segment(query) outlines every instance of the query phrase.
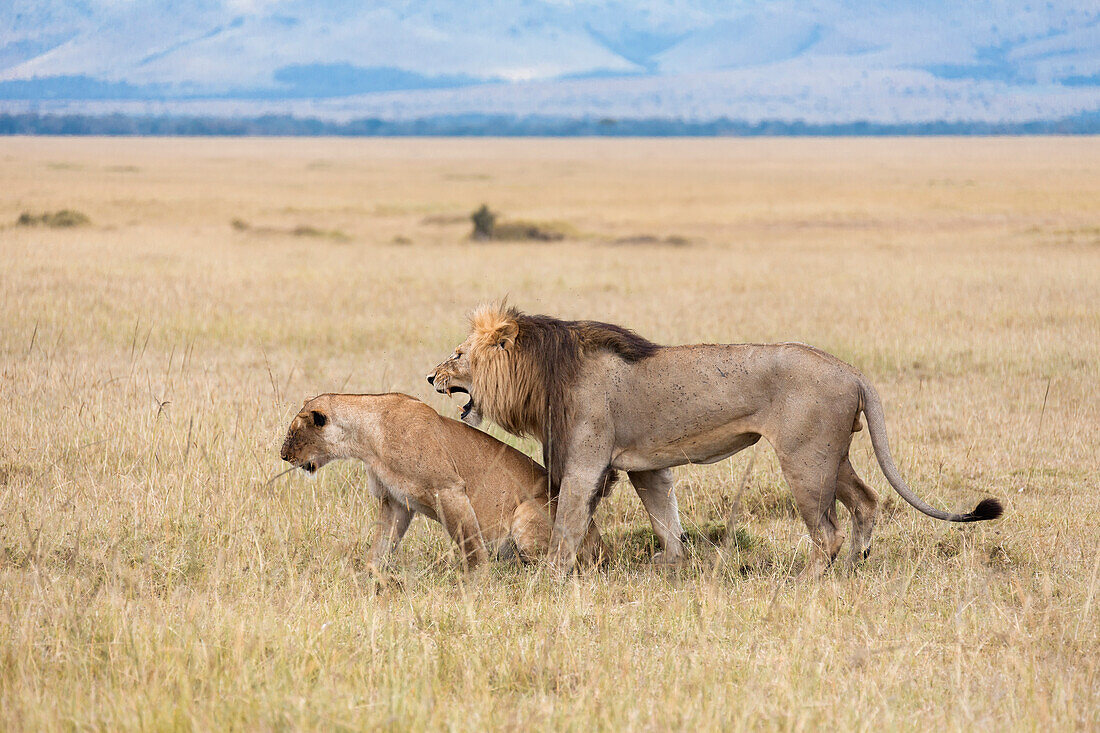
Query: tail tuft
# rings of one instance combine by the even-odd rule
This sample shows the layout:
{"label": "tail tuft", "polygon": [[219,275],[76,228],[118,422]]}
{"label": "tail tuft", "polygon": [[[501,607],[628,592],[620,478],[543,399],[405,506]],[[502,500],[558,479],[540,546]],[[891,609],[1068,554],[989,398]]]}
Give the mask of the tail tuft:
{"label": "tail tuft", "polygon": [[960,521],[968,522],[992,520],[1000,517],[1003,513],[1003,506],[1000,501],[994,498],[986,498],[981,501],[972,512],[963,516]]}

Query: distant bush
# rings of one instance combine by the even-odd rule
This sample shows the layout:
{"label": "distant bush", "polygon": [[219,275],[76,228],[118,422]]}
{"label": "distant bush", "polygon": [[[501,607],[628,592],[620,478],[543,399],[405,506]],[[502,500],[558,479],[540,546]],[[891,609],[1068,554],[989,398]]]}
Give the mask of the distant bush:
{"label": "distant bush", "polygon": [[47,212],[37,215],[26,212],[21,213],[16,223],[20,226],[36,226],[41,225],[56,228],[68,228],[86,225],[90,223],[90,219],[81,212],[68,209],[64,209],[54,212]]}
{"label": "distant bush", "polygon": [[489,209],[485,203],[470,216],[474,226],[471,237],[476,240],[492,239],[494,235],[495,225],[497,215]]}
{"label": "distant bush", "polygon": [[475,240],[530,241],[558,241],[575,235],[573,228],[565,224],[556,222],[537,222],[520,220],[506,221],[498,221],[499,215],[484,204],[470,216],[474,226],[470,237]]}

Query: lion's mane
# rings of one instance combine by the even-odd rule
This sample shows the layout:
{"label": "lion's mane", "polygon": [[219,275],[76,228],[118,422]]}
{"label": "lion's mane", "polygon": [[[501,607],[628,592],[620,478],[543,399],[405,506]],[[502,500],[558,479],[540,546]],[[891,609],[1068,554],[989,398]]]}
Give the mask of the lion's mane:
{"label": "lion's mane", "polygon": [[[515,435],[536,437],[543,443],[543,461],[550,477],[550,493],[557,497],[572,428],[571,388],[586,359],[599,352],[609,352],[629,362],[635,362],[654,354],[661,347],[630,330],[616,325],[593,321],[566,321],[546,316],[524,314],[516,308],[502,304],[480,306],[470,316],[471,349],[469,353],[473,390],[480,412]],[[610,488],[610,471],[604,480],[606,490]]]}

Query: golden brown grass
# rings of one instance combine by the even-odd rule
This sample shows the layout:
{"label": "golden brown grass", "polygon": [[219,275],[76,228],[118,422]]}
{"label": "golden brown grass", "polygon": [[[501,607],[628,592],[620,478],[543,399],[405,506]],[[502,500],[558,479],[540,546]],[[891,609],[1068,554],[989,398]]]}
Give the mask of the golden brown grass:
{"label": "golden brown grass", "polygon": [[[0,139],[0,350],[0,728],[732,729],[1091,729],[1100,726],[1100,145],[1096,139],[838,140],[132,140]],[[622,322],[661,342],[805,340],[829,350],[864,370],[882,393],[897,460],[914,488],[940,506],[969,508],[985,494],[1007,501],[1004,520],[968,528],[938,524],[899,503],[877,471],[865,436],[857,436],[852,459],[885,499],[871,558],[854,572],[842,563],[820,582],[800,578],[808,547],[769,448],[758,449],[733,542],[720,532],[749,457],[677,471],[683,518],[695,538],[691,567],[666,575],[645,564],[655,542],[630,486],[621,486],[598,514],[617,555],[610,569],[557,584],[538,569],[501,565],[464,577],[439,527],[417,519],[400,553],[399,582],[377,593],[363,573],[374,510],[354,464],[334,464],[312,482],[293,474],[273,482],[282,432],[304,397],[325,391],[408,391],[453,416],[459,406],[433,394],[422,376],[461,339],[468,307],[505,294],[526,310]],[[483,201],[510,218],[568,223],[581,238],[549,244],[469,243],[466,215]],[[93,224],[69,230],[14,226],[21,211],[84,211]],[[349,241],[292,235],[303,225],[346,233]],[[269,237],[229,226],[236,219],[272,228]]]}

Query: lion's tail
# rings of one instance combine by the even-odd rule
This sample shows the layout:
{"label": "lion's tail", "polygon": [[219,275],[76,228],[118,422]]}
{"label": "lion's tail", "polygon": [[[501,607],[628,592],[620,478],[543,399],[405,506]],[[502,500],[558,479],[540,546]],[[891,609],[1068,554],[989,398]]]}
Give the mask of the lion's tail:
{"label": "lion's tail", "polygon": [[868,430],[877,460],[884,475],[895,490],[903,499],[919,511],[936,519],[954,522],[970,522],[997,519],[1003,512],[1002,504],[997,499],[987,498],[980,501],[973,511],[964,514],[946,512],[935,508],[924,501],[911,490],[902,477],[893,460],[888,443],[883,408],[877,392],[871,384],[861,377],[860,390],[862,410],[867,420]]}

